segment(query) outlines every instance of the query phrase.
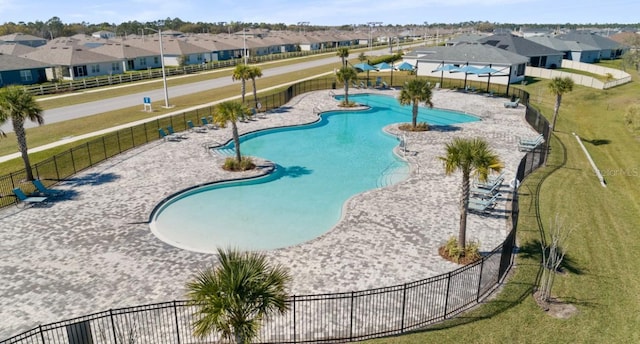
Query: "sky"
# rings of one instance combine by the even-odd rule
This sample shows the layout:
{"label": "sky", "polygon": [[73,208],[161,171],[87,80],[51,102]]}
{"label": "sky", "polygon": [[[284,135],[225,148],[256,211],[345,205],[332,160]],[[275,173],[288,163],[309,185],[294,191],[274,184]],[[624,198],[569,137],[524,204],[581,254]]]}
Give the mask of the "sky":
{"label": "sky", "polygon": [[310,25],[337,26],[378,22],[384,25],[393,24],[456,23],[468,21],[485,21],[497,23],[514,23],[518,24],[533,23],[541,24],[640,23],[640,0],[391,0],[387,1],[369,0],[159,0],[116,0],[108,1],[66,0],[57,1],[47,0],[0,0],[0,23],[46,21],[53,17],[58,17],[66,24],[86,22],[92,24],[106,23],[117,24],[130,21],[146,22],[169,18],[178,18],[186,22],[238,22],[295,24],[306,21]]}

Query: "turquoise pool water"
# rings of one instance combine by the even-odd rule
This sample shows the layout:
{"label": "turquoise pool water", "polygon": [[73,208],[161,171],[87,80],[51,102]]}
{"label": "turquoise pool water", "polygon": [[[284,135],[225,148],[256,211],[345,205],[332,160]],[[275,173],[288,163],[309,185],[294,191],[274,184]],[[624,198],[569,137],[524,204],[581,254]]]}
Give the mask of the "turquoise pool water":
{"label": "turquoise pool water", "polygon": [[[273,174],[259,179],[214,184],[184,192],[159,207],[152,218],[151,230],[162,240],[177,247],[200,252],[215,252],[217,247],[236,247],[248,250],[265,250],[290,246],[314,239],[331,229],[340,220],[342,207],[349,198],[365,191],[394,184],[407,178],[409,171],[408,165],[392,153],[393,149],[399,143],[398,139],[383,132],[382,128],[393,123],[411,121],[411,107],[400,107],[395,98],[378,95],[353,95],[349,99],[371,106],[367,111],[333,111],[322,114],[320,121],[309,125],[272,129],[246,135],[241,138],[242,155],[258,156],[274,162],[278,167]],[[448,111],[420,108],[419,120],[438,125],[446,125],[479,120],[475,117]],[[230,144],[224,151],[233,151]]]}

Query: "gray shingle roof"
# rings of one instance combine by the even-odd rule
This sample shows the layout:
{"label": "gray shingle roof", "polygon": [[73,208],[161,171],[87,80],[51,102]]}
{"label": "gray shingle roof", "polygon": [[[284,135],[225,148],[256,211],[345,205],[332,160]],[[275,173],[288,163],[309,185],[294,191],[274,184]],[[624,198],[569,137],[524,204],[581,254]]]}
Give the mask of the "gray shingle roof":
{"label": "gray shingle roof", "polygon": [[0,54],[0,71],[5,71],[20,70],[42,68],[51,67],[51,65],[49,64],[33,60],[16,56]]}
{"label": "gray shingle roof", "polygon": [[538,56],[562,55],[562,52],[537,43],[531,40],[509,34],[496,34],[479,40],[480,43],[491,45],[520,55],[529,57]]}
{"label": "gray shingle roof", "polygon": [[476,43],[462,43],[454,46],[422,48],[413,51],[407,56],[417,56],[418,61],[427,61],[434,62],[445,61],[445,63],[462,63],[485,64],[501,64],[505,65],[522,64],[528,62],[528,58],[511,52],[488,45]]}
{"label": "gray shingle roof", "polygon": [[606,49],[619,49],[623,47],[623,45],[611,39],[601,36],[597,34],[586,31],[573,31],[563,34],[557,36],[558,39],[566,41],[571,41],[588,44],[588,45],[596,47],[603,50]]}

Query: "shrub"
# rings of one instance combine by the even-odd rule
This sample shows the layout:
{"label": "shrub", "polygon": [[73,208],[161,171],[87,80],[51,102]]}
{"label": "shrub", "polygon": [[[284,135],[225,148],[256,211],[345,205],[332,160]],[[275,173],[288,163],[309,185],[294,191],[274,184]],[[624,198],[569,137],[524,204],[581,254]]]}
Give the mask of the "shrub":
{"label": "shrub", "polygon": [[632,132],[639,132],[640,130],[640,106],[638,105],[632,105],[627,108],[624,119],[627,126]]}
{"label": "shrub", "polygon": [[412,131],[416,132],[421,131],[428,131],[429,127],[427,123],[425,122],[420,122],[416,124],[416,127],[413,127],[411,123],[406,123],[400,124],[398,128],[401,130],[406,131]]}
{"label": "shrub", "polygon": [[223,167],[224,170],[231,171],[244,171],[252,169],[256,167],[251,158],[247,157],[242,157],[239,163],[234,157],[229,157],[225,159]]}
{"label": "shrub", "polygon": [[461,264],[468,264],[473,262],[481,258],[479,249],[480,245],[479,242],[468,242],[466,246],[464,251],[460,250],[456,237],[451,237],[444,246],[440,247],[440,255],[444,258],[453,262]]}

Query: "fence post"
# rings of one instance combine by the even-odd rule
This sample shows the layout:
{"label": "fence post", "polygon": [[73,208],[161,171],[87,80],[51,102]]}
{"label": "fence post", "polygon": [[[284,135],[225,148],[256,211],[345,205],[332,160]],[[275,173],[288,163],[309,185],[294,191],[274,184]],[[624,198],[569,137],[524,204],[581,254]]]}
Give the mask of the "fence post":
{"label": "fence post", "polygon": [[87,153],[89,161],[89,167],[93,166],[91,155],[89,143],[88,141],[86,144],[87,149]]}
{"label": "fence post", "polygon": [[450,289],[451,279],[451,272],[447,273],[447,286],[445,298],[445,303],[444,310],[443,319],[446,319],[447,315],[448,302],[449,298]]}
{"label": "fence post", "polygon": [[296,302],[295,304],[296,297],[297,296],[293,295],[292,299],[293,307],[292,305],[293,313],[293,343],[295,344],[296,342]]}
{"label": "fence post", "polygon": [[176,324],[176,329],[177,343],[179,344],[181,343],[180,338],[179,327],[177,309],[177,304],[175,300],[173,302],[174,311],[174,315]]}
{"label": "fence post", "polygon": [[485,260],[483,257],[481,260],[479,277],[478,288],[477,293],[476,302],[479,302],[480,297],[482,280],[484,264]]}
{"label": "fence post", "polygon": [[104,152],[105,160],[107,159],[107,149],[106,147],[105,136],[102,136],[103,152]]}
{"label": "fence post", "polygon": [[403,287],[403,294],[402,307],[401,326],[400,332],[403,333],[404,331],[405,325],[405,321],[406,303],[407,283],[405,283]]}
{"label": "fence post", "polygon": [[45,343],[45,339],[44,334],[42,329],[42,325],[40,324],[38,327],[41,339],[43,344]]}
{"label": "fence post", "polygon": [[354,313],[354,303],[355,293],[353,290],[351,293],[351,303],[350,316],[349,341],[353,341],[353,333]]}
{"label": "fence post", "polygon": [[120,138],[119,131],[116,131],[116,137],[118,145],[118,153],[122,153]]}
{"label": "fence post", "polygon": [[143,123],[145,135],[145,143],[148,143],[149,141],[148,134],[147,123],[145,123],[147,122]]}
{"label": "fence post", "polygon": [[114,318],[113,317],[113,310],[111,309],[110,308],[109,312],[112,328],[112,330],[114,338],[114,343],[118,344],[117,343],[117,335]]}
{"label": "fence post", "polygon": [[54,167],[56,171],[56,174],[57,180],[60,180],[60,176],[58,168],[56,156],[54,154],[53,159],[54,163]]}

